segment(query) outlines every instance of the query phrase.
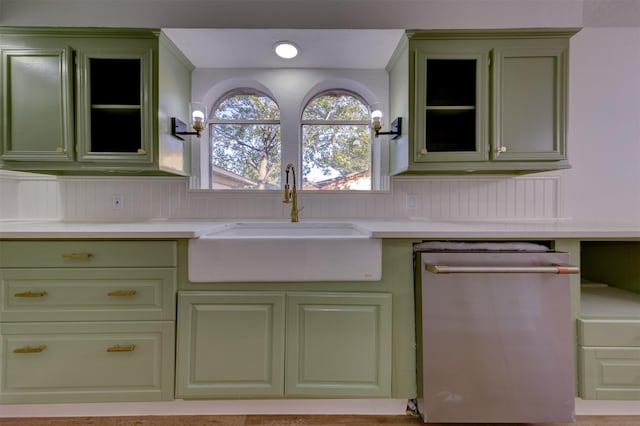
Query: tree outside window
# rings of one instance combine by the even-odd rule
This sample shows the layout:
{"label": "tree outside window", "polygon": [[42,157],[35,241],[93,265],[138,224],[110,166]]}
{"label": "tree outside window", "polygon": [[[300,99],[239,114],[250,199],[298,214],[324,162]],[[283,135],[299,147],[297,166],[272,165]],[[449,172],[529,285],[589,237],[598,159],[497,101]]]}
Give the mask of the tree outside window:
{"label": "tree outside window", "polygon": [[372,190],[371,171],[372,154],[371,147],[371,133],[369,123],[369,108],[358,96],[345,91],[330,91],[322,93],[311,100],[304,109],[302,117],[302,152],[303,188],[307,190]]}
{"label": "tree outside window", "polygon": [[281,159],[280,113],[277,105],[269,96],[253,90],[237,90],[223,97],[214,107],[210,122],[211,156],[211,187],[233,189],[280,189]]}
{"label": "tree outside window", "polygon": [[[282,166],[280,112],[277,104],[271,97],[253,89],[237,89],[223,96],[213,107],[210,122],[211,168],[211,189],[281,189],[281,174]],[[369,122],[369,107],[356,94],[342,90],[325,91],[314,97],[303,109],[301,122],[302,126],[301,163],[296,165],[296,169],[301,171],[303,190],[372,190],[371,167],[372,161],[371,134]]]}

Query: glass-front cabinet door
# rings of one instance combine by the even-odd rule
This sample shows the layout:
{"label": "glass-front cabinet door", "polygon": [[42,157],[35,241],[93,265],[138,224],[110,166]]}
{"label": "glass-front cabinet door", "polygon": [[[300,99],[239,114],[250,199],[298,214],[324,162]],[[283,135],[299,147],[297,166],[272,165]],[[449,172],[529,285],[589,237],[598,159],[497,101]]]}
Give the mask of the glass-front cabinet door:
{"label": "glass-front cabinet door", "polygon": [[153,76],[151,50],[146,52],[114,55],[78,52],[78,64],[78,157],[78,161],[116,161],[120,163],[133,162],[137,163],[153,161],[151,146],[152,134],[152,80]]}
{"label": "glass-front cabinet door", "polygon": [[475,161],[486,161],[488,157],[487,149],[488,143],[487,112],[488,114],[487,84],[488,52],[477,52],[443,53],[417,49],[416,54],[416,126],[414,150],[414,158],[416,162]]}

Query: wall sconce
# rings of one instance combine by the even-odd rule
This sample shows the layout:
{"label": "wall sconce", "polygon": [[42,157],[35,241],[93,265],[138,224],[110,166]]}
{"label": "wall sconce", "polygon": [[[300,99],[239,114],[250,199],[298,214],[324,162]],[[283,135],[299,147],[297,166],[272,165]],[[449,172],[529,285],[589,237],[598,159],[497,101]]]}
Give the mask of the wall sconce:
{"label": "wall sconce", "polygon": [[390,125],[390,130],[385,132],[381,132],[382,125],[381,121],[382,117],[382,112],[379,110],[374,110],[371,114],[372,124],[372,128],[375,133],[375,137],[378,137],[380,135],[394,135],[392,139],[398,139],[401,135],[402,117],[397,117]]}
{"label": "wall sconce", "polygon": [[189,111],[191,119],[191,125],[196,132],[187,132],[187,125],[176,117],[172,117],[171,120],[172,135],[181,140],[185,140],[179,135],[194,135],[199,138],[200,136],[200,132],[205,129],[205,123],[207,119],[207,112],[205,104],[194,102],[189,104]]}

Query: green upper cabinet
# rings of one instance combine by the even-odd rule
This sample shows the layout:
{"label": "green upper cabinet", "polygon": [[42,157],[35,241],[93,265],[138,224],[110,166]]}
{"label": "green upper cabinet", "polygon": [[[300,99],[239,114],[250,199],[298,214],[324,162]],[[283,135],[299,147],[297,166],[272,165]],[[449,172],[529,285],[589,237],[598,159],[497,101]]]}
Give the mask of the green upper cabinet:
{"label": "green upper cabinet", "polygon": [[0,106],[1,116],[2,160],[45,161],[66,162],[73,161],[73,96],[72,65],[73,51],[68,47],[33,47],[28,49],[2,49],[2,65],[0,71],[2,79],[2,102]]}
{"label": "green upper cabinet", "polygon": [[433,31],[407,31],[387,68],[390,75],[390,117],[403,116],[408,118],[402,137],[390,142],[390,174],[463,173],[521,173],[568,168],[566,140],[567,75],[569,39],[577,31],[573,29],[527,30]]}
{"label": "green upper cabinet", "polygon": [[190,94],[190,75],[193,67],[166,37],[157,30],[138,29],[4,28],[0,32],[2,98],[0,116],[2,123],[0,151],[0,166],[6,169],[66,174],[134,173],[139,174],[169,174],[188,175],[190,171],[190,144],[170,135],[170,116],[186,117]]}

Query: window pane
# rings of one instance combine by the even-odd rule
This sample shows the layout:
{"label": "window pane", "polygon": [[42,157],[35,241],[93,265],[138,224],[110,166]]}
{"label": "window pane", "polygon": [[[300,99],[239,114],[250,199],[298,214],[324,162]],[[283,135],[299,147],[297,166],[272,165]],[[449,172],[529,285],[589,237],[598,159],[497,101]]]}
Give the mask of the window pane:
{"label": "window pane", "polygon": [[214,110],[214,120],[225,121],[249,121],[254,123],[235,124],[231,123],[215,123],[210,126],[211,144],[211,187],[233,189],[280,189],[281,138],[279,124],[267,123],[269,121],[279,121],[279,110],[277,104],[267,96],[256,92],[250,93],[246,89],[241,90],[223,99]]}
{"label": "window pane", "polygon": [[277,104],[267,96],[255,94],[241,94],[231,96],[223,100],[217,107],[214,114],[216,119],[225,120],[236,120],[240,119],[251,120],[279,120],[279,110]]}
{"label": "window pane", "polygon": [[355,189],[371,190],[371,174],[370,170],[371,158],[370,130],[368,125],[349,125],[323,124],[321,125],[303,125],[303,188],[320,190]]}
{"label": "window pane", "polygon": [[360,121],[369,119],[369,111],[366,105],[353,96],[346,94],[326,94],[317,97],[308,104],[303,113],[303,120],[343,120]]}
{"label": "window pane", "polygon": [[211,128],[211,134],[212,188],[242,189],[280,189],[281,140],[280,133],[280,126],[272,124],[213,124]]}

